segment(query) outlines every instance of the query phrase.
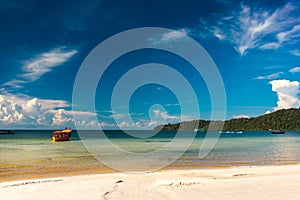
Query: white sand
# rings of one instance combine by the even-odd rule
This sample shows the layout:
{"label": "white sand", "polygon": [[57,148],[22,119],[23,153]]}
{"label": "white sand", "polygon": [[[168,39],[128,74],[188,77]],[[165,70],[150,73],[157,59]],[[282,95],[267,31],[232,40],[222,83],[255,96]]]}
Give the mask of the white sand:
{"label": "white sand", "polygon": [[234,167],[226,169],[210,169],[188,170],[174,170],[143,174],[133,174],[119,173],[69,177],[41,179],[7,182],[0,183],[0,199],[14,200],[15,199],[30,200],[34,199],[57,200],[61,199],[80,200],[86,199],[90,200],[97,199],[140,199],[144,200],[149,199],[210,199],[214,200],[221,199],[270,199],[274,200],[279,199],[300,199],[300,165],[286,165],[284,166],[266,166],[244,167]]}

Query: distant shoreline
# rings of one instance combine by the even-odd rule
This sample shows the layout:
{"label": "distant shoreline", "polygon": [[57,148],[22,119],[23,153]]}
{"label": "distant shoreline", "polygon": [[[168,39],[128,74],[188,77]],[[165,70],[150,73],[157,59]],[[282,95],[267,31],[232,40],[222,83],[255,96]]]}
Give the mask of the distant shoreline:
{"label": "distant shoreline", "polygon": [[284,109],[276,111],[272,113],[267,114],[256,117],[248,118],[235,118],[228,120],[223,121],[213,120],[196,120],[177,123],[171,124],[172,123],[157,126],[153,130],[178,130],[180,127],[180,130],[189,130],[200,129],[209,130],[207,129],[214,130],[243,131],[264,131],[273,130],[296,131],[300,131],[300,108],[291,108],[289,109]]}

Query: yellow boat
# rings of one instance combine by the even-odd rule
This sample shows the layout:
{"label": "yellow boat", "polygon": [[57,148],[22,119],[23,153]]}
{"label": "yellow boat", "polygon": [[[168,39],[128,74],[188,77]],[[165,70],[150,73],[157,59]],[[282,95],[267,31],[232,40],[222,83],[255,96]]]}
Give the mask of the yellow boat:
{"label": "yellow boat", "polygon": [[72,129],[65,128],[64,130],[56,131],[55,130],[52,134],[52,139],[54,142],[57,141],[66,141],[70,140]]}

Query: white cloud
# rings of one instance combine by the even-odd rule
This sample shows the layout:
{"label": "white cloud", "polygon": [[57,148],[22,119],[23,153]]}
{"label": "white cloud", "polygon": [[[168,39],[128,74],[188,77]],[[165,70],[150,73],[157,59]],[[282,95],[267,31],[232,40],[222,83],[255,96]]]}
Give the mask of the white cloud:
{"label": "white cloud", "polygon": [[298,50],[293,50],[289,52],[296,56],[300,57],[300,51]]}
{"label": "white cloud", "polygon": [[134,122],[123,121],[117,124],[118,127],[122,129],[140,129],[151,128],[151,129],[156,126],[160,124],[156,121],[142,120]]}
{"label": "white cloud", "polygon": [[124,128],[134,127],[134,125],[136,124],[125,121],[123,121],[117,124],[119,126],[117,127]]}
{"label": "white cloud", "polygon": [[167,104],[165,105],[169,107],[176,106],[180,106],[180,104],[178,103],[175,103],[171,104]]}
{"label": "white cloud", "polygon": [[264,113],[266,114],[270,114],[272,112],[269,110]]}
{"label": "white cloud", "polygon": [[2,85],[5,87],[8,86],[9,87],[16,88],[20,88],[23,86],[20,86],[26,82],[22,80],[20,80],[14,79]]}
{"label": "white cloud", "polygon": [[72,118],[69,116],[65,114],[64,115],[64,110],[62,109],[58,109],[60,110],[57,110],[52,118],[52,125],[55,125],[53,126],[57,125],[59,126],[67,124],[71,122],[72,122],[73,118]]}
{"label": "white cloud", "polygon": [[295,15],[297,9],[292,3],[287,3],[287,4],[273,11],[259,8],[252,7],[242,4],[238,12],[234,11],[230,16],[239,16],[235,18],[219,15],[215,15],[218,19],[213,20],[217,20],[217,24],[212,26],[206,26],[210,23],[205,23],[205,29],[211,32],[214,36],[220,40],[229,42],[234,44],[236,51],[243,55],[245,55],[248,50],[253,49],[276,49],[280,47],[285,43],[290,42],[290,40],[296,41],[300,36],[299,29],[300,31],[300,18]]}
{"label": "white cloud", "polygon": [[295,38],[296,38],[300,37],[300,25],[296,25],[290,30],[281,32],[276,35],[278,41],[274,42],[267,43],[259,47],[259,48],[264,49],[276,49],[280,47],[284,42],[292,40]]}
{"label": "white cloud", "polygon": [[22,107],[12,100],[6,99],[4,96],[0,95],[0,122],[7,123],[17,122],[17,123],[23,120],[24,118],[24,117],[23,113],[20,112],[21,108]]}
{"label": "white cloud", "polygon": [[40,99],[27,96],[20,96],[9,94],[4,95],[0,95],[0,123],[1,127],[28,128],[52,128],[56,127],[74,126],[73,114],[75,113],[81,116],[82,121],[80,123],[86,124],[87,128],[93,124],[90,119],[96,115],[95,113],[80,111],[65,110],[63,107],[68,107],[71,105],[67,102],[62,100]]}
{"label": "white cloud", "polygon": [[111,118],[118,119],[116,120],[128,117],[126,114],[119,113],[115,113],[109,116]]}
{"label": "white cloud", "polygon": [[273,70],[282,68],[286,68],[284,66],[278,65],[272,65],[270,66],[264,67],[264,69],[269,70]]}
{"label": "white cloud", "polygon": [[23,67],[24,72],[25,73],[20,76],[30,81],[34,81],[38,79],[44,74],[52,70],[52,68],[56,67],[62,64],[70,59],[73,55],[77,53],[77,51],[75,50],[64,51],[63,48],[57,48],[45,53],[38,55],[33,59],[28,61],[25,61],[25,65]]}
{"label": "white cloud", "polygon": [[68,61],[71,57],[77,53],[77,50],[71,49],[73,50],[65,50],[64,46],[59,48],[53,49],[47,52],[34,56],[34,58],[23,62],[24,64],[22,68],[22,73],[18,75],[19,79],[14,79],[2,85],[4,86],[8,86],[14,88],[21,88],[24,83],[28,82],[32,82],[37,80],[43,75],[51,71],[55,68]]}
{"label": "white cloud", "polygon": [[[46,128],[51,129],[55,128],[70,127],[81,129],[96,129],[100,128],[105,129],[125,128],[132,129],[151,129],[159,124],[168,123],[175,123],[181,121],[187,121],[193,119],[191,116],[176,116],[168,114],[168,112],[155,109],[150,111],[156,117],[151,119],[139,118],[135,118],[135,121],[126,120],[128,116],[124,114],[118,113],[110,115],[103,120],[99,119],[101,121],[95,120],[95,117],[103,118],[97,114],[92,112],[83,111],[65,110],[71,106],[68,102],[62,100],[44,99],[40,99],[23,95],[4,94],[0,96],[0,127],[27,128]],[[113,122],[110,123],[112,117],[118,118],[117,124]],[[139,112],[134,115],[144,115]],[[74,113],[77,116],[75,120],[73,117]],[[76,122],[76,127],[74,125]]]}
{"label": "white cloud", "polygon": [[[110,126],[111,127],[118,127],[122,129],[147,129],[152,128],[160,124],[171,123],[176,123],[180,121],[187,121],[193,119],[189,116],[177,116],[168,114],[168,112],[157,109],[150,109],[150,115],[153,114],[153,115],[154,116],[150,117],[152,119],[139,118],[135,118],[135,120],[127,119],[128,115],[117,113],[119,114],[110,115],[110,117],[115,117],[113,118],[118,120],[116,126]],[[101,127],[105,126],[107,124],[102,124]],[[140,115],[140,113],[137,114]],[[132,113],[131,116],[133,115]]]}
{"label": "white cloud", "polygon": [[161,45],[168,45],[173,42],[184,39],[188,35],[189,31],[188,29],[184,28],[177,30],[173,30],[158,36],[157,37],[149,38],[149,42],[152,44]]}
{"label": "white cloud", "polygon": [[283,42],[277,41],[279,42],[271,42],[263,45],[258,48],[262,49],[276,49],[280,47],[282,43]]}
{"label": "white cloud", "polygon": [[278,97],[277,105],[278,106],[273,109],[276,110],[292,108],[296,108],[300,107],[300,100],[299,95],[298,97],[300,91],[299,90],[300,82],[296,81],[292,81],[286,80],[282,79],[284,80],[274,80],[269,82],[272,86],[272,91],[276,92]]}
{"label": "white cloud", "polygon": [[180,119],[180,117],[176,116],[170,115],[165,111],[157,110],[153,110],[153,114],[154,113],[156,117],[159,117],[165,120],[174,119]]}
{"label": "white cloud", "polygon": [[214,36],[218,38],[220,40],[225,40],[226,39],[226,35],[222,33],[223,32],[219,29],[215,27],[213,30],[213,32]]}
{"label": "white cloud", "polygon": [[156,121],[150,121],[146,123],[144,123],[145,125],[145,127],[153,127],[158,125],[159,123]]}
{"label": "white cloud", "polygon": [[281,74],[285,74],[282,72],[277,72],[279,73],[270,74],[272,75],[263,76],[259,76],[254,79],[260,80],[264,80],[265,79],[269,80],[274,79],[280,77]]}
{"label": "white cloud", "polygon": [[240,115],[233,116],[233,119],[245,118],[249,118],[249,116],[244,114]]}
{"label": "white cloud", "polygon": [[188,32],[186,29],[180,29],[178,30],[169,32],[162,35],[161,38],[162,41],[172,41],[181,39],[187,36]]}
{"label": "white cloud", "polygon": [[295,67],[289,70],[290,73],[295,73],[300,72],[300,67]]}
{"label": "white cloud", "polygon": [[39,101],[35,98],[29,99],[25,99],[14,96],[4,95],[0,95],[0,123],[4,124],[5,125],[12,125],[16,126],[23,125],[45,125],[45,117],[43,113],[44,111]]}
{"label": "white cloud", "polygon": [[62,111],[65,115],[69,115],[70,116],[75,114],[77,115],[89,117],[96,116],[97,114],[92,112],[82,111],[67,110],[61,109],[56,110],[49,110],[50,113],[56,114],[59,110]]}
{"label": "white cloud", "polygon": [[80,116],[77,120],[81,120],[76,122],[77,125],[78,123],[81,129],[90,128],[97,128],[98,126],[98,122],[94,120],[90,120],[93,119],[90,117],[93,117],[97,115],[96,113],[84,111],[77,111],[71,110],[60,109],[56,110],[50,110],[47,112],[53,114],[52,117],[52,125],[67,126],[72,126],[74,122],[73,116],[75,113],[77,117]]}
{"label": "white cloud", "polygon": [[100,127],[107,128],[112,128],[116,127],[116,125],[112,123],[102,122],[100,122],[98,123]]}

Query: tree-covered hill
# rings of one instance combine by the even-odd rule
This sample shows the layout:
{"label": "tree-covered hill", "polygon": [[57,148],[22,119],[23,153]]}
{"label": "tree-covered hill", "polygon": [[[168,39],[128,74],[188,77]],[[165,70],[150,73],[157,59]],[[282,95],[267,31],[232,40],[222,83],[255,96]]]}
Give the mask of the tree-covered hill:
{"label": "tree-covered hill", "polygon": [[[278,130],[300,130],[300,108],[296,109],[297,108],[287,109],[279,110],[275,112],[268,114],[253,118],[243,118],[233,119],[225,121],[224,125],[223,130],[271,130],[269,129]],[[177,130],[180,125],[182,130],[193,130],[197,127],[197,123],[199,123],[198,128],[208,129],[208,124],[209,126],[210,121],[202,120],[192,120],[194,121],[185,122],[174,124],[161,125],[154,128],[156,130],[160,129],[169,130]]]}

